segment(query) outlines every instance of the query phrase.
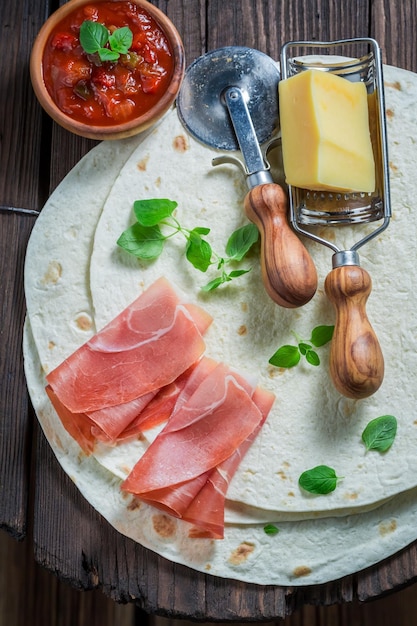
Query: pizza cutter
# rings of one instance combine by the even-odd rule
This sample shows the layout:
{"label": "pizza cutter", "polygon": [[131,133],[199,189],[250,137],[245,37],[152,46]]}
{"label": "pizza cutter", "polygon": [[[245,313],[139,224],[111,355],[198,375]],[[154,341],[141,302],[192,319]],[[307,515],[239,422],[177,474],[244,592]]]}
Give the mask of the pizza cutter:
{"label": "pizza cutter", "polygon": [[261,262],[263,282],[268,295],[278,304],[287,308],[302,306],[312,298],[317,288],[317,274],[312,259],[301,241],[289,225],[287,196],[282,187],[273,181],[268,163],[259,147],[273,136],[278,124],[278,85],[280,74],[277,65],[271,58],[259,51],[247,47],[229,46],[212,51],[198,58],[187,69],[177,100],[179,118],[188,132],[199,141],[216,149],[227,151],[240,151],[244,159],[223,155],[213,159],[213,165],[232,163],[243,169],[250,190],[245,198],[244,205],[246,216],[259,228],[261,239]]}
{"label": "pizza cutter", "polygon": [[[358,249],[384,231],[389,224],[391,215],[387,137],[382,62],[379,46],[375,40],[368,38],[357,38],[330,42],[288,42],[281,49],[281,64],[282,80],[309,68],[332,72],[351,81],[363,81],[367,87],[370,129],[375,162],[376,190],[371,194],[318,193],[289,186],[290,220],[295,231],[333,250],[332,269],[325,279],[325,291],[336,312],[336,319],[330,354],[330,371],[335,387],[341,394],[354,399],[366,398],[376,392],[382,383],[384,375],[384,359],[378,339],[367,315],[366,304],[372,288],[371,278],[367,271],[360,267]],[[352,225],[351,233],[356,241],[348,250],[336,245],[334,236],[325,237],[326,227],[343,226]]]}

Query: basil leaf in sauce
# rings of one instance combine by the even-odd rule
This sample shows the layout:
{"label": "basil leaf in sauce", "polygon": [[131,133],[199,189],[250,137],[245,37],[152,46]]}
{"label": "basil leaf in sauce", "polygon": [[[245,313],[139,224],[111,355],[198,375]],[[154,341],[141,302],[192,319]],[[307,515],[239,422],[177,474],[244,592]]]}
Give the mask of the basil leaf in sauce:
{"label": "basil leaf in sauce", "polygon": [[97,22],[86,20],[81,24],[79,37],[81,45],[86,53],[93,54],[97,52],[106,45],[109,37],[109,32],[105,26]]}
{"label": "basil leaf in sauce", "polygon": [[127,54],[130,47],[131,47],[133,40],[133,34],[129,27],[122,27],[115,30],[109,37],[109,43],[112,51],[116,52],[120,54]]}

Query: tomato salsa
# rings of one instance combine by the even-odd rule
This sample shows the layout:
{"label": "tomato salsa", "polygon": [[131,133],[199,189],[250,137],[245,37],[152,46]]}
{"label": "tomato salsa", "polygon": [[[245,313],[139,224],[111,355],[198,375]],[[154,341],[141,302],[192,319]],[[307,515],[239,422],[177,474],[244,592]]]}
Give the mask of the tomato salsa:
{"label": "tomato salsa", "polygon": [[[43,54],[43,79],[50,95],[57,105],[65,114],[82,123],[106,126],[127,122],[150,110],[165,91],[173,72],[173,56],[166,36],[158,24],[145,10],[130,2],[109,0],[81,7],[62,20],[51,33]],[[133,39],[128,52],[120,55],[116,61],[102,61],[97,53],[87,54],[81,46],[79,33],[81,25],[85,21],[98,22],[106,27],[111,35],[118,28],[128,27],[132,31]]]}

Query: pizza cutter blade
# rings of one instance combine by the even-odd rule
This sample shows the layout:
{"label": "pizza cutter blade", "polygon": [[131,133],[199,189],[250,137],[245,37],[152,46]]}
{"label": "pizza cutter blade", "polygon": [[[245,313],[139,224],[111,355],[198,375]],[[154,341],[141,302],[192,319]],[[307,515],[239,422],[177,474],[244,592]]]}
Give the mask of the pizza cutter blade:
{"label": "pizza cutter blade", "polygon": [[224,155],[213,160],[214,165],[229,162],[242,166],[246,175],[249,192],[244,201],[245,214],[259,228],[261,239],[261,263],[264,286],[270,297],[278,304],[289,309],[304,305],[313,297],[317,287],[317,273],[310,255],[288,223],[288,198],[282,187],[274,183],[260,146],[273,136],[278,127],[278,84],[280,76],[276,63],[264,53],[247,47],[229,46],[212,51],[198,58],[187,69],[177,100],[178,115],[185,128],[197,140],[216,149],[228,151],[240,150],[244,162],[233,156]]}

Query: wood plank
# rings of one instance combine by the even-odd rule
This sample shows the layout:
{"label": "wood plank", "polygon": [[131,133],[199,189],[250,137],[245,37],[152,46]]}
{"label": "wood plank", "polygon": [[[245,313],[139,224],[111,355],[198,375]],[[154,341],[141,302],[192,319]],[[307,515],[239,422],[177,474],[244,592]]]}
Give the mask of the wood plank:
{"label": "wood plank", "polygon": [[29,481],[31,424],[28,418],[28,401],[23,371],[22,342],[22,329],[24,316],[23,267],[26,244],[34,219],[15,214],[0,213],[0,237],[2,242],[9,242],[9,245],[2,245],[0,249],[1,300],[0,315],[0,378],[1,382],[0,405],[0,467],[1,477],[0,526],[19,538],[25,535],[27,523],[26,519]]}
{"label": "wood plank", "polygon": [[0,99],[0,120],[2,147],[0,154],[0,171],[8,174],[0,178],[0,196],[4,205],[37,209],[40,202],[39,171],[41,148],[41,109],[34,97],[29,77],[29,59],[32,41],[44,20],[44,0],[36,0],[32,2],[26,0],[21,2],[8,4],[3,1],[0,5],[0,19],[1,39],[8,44],[3,46],[0,61],[0,92],[8,96]]}
{"label": "wood plank", "polygon": [[38,565],[33,559],[33,544],[29,536],[25,541],[17,542],[3,531],[0,535],[0,584],[3,591],[0,595],[0,623],[15,626],[73,626],[89,624],[91,626],[134,626],[140,618],[146,617],[131,604],[118,604],[109,599],[100,591],[80,592],[61,581],[54,575]]}
{"label": "wood plank", "polygon": [[166,13],[176,27],[183,41],[187,65],[206,51],[206,23],[205,0],[196,0],[187,3],[180,0],[161,0],[151,2]]}
{"label": "wood plank", "polygon": [[[2,485],[13,485],[13,489],[3,489],[0,501],[0,525],[19,537],[25,534],[29,475],[31,423],[28,419],[28,407],[21,352],[21,338],[24,313],[23,278],[23,266],[26,243],[34,221],[32,216],[1,212],[0,219],[0,236],[3,243],[0,253],[1,294],[0,329],[1,344],[0,351],[0,373],[1,377],[0,410],[0,462]],[[29,78],[28,63],[31,42],[43,21],[43,1],[0,4],[0,24],[1,40],[8,43],[2,46],[0,58],[0,92],[8,97],[0,98],[0,132],[1,140],[0,163],[0,194],[2,206],[37,209],[42,195],[42,187],[39,181],[39,166],[41,150],[41,112],[33,97]]]}
{"label": "wood plank", "polygon": [[372,11],[370,35],[378,41],[383,53],[383,62],[417,72],[417,40],[415,31],[417,22],[417,0],[407,0],[407,2],[383,0],[377,0],[372,3]]}
{"label": "wood plank", "polygon": [[237,45],[254,47],[268,54],[278,61],[281,47],[286,41],[295,40],[325,41],[347,37],[362,37],[368,35],[369,15],[368,4],[360,0],[347,3],[329,2],[322,0],[311,2],[305,0],[277,3],[260,0],[243,0],[239,2],[225,2],[221,0],[214,0],[208,4],[208,49],[231,45]]}

